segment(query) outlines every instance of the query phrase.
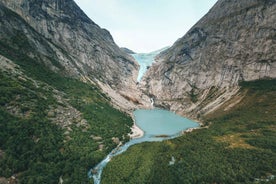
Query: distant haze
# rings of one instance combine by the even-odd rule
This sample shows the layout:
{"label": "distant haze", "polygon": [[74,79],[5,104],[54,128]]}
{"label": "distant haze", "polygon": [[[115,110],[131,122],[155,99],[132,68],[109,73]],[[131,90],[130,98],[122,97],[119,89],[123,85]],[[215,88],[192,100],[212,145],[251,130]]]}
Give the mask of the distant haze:
{"label": "distant haze", "polygon": [[146,53],[157,50],[163,47],[172,45],[176,40],[184,35],[200,18],[204,16],[215,3],[218,0],[75,0],[76,2],[87,15],[97,24],[101,27],[110,31],[116,43],[121,47],[125,47],[139,53]]}

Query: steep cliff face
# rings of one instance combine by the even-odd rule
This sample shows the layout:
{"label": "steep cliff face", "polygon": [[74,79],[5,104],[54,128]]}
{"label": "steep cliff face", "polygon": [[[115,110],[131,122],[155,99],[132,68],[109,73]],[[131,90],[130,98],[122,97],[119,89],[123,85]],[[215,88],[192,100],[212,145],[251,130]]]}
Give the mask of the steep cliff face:
{"label": "steep cliff face", "polygon": [[[133,94],[130,99],[129,94],[136,81],[138,67],[131,57],[121,51],[114,42],[108,31],[102,29],[85,16],[73,1],[29,0],[0,0],[0,166],[0,183],[91,183],[87,176],[88,168],[92,167],[101,161],[117,144],[113,140],[120,142],[128,141],[127,135],[133,122],[129,115],[113,107],[118,104],[120,108],[129,109],[139,103]],[[102,88],[112,96],[113,100],[109,96],[102,92]]]}
{"label": "steep cliff face", "polygon": [[[5,44],[11,46],[14,53],[18,53],[22,52],[32,58],[37,59],[38,62],[43,63],[54,71],[95,83],[99,84],[101,87],[111,94],[115,94],[126,91],[130,88],[135,88],[138,66],[132,57],[123,52],[114,42],[112,37],[107,30],[102,29],[86,16],[73,0],[43,0],[39,1],[31,0],[0,0],[1,12],[1,22],[0,27],[2,48],[6,48]],[[124,97],[119,101],[125,101]],[[128,103],[126,100],[124,103]]]}
{"label": "steep cliff face", "polygon": [[176,41],[172,47],[163,52],[157,57],[157,61],[150,69],[143,81],[143,89],[155,98],[155,104],[162,106],[186,115],[195,116],[199,114],[205,114],[218,107],[237,93],[239,81],[248,81],[266,78],[276,78],[276,56],[275,52],[276,48],[276,4],[275,0],[245,0],[241,1],[233,0],[219,0],[215,5],[196,25],[191,28],[185,36]]}

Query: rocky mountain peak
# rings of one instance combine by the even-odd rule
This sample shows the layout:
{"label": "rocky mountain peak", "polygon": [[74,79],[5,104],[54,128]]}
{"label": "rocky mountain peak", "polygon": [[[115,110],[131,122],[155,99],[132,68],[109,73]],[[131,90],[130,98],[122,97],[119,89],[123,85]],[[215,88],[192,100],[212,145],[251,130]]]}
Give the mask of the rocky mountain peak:
{"label": "rocky mountain peak", "polygon": [[219,0],[210,11],[189,30],[187,34],[175,42],[173,46],[160,54],[157,58],[157,62],[152,66],[144,79],[144,90],[156,98],[156,103],[169,109],[187,114],[196,115],[197,112],[205,114],[217,108],[233,95],[235,95],[240,82],[268,78],[276,78],[276,58],[275,54],[276,44],[275,36],[276,30],[275,24],[276,20],[276,0],[270,0],[263,1],[259,0],[246,0],[242,1],[232,0]]}
{"label": "rocky mountain peak", "polygon": [[[73,0],[0,0],[0,4],[3,10],[2,12],[4,17],[0,25],[1,31],[2,29],[0,38],[10,45],[12,45],[16,52],[21,52],[28,55],[32,58],[39,58],[37,61],[45,65],[56,72],[61,72],[79,79],[98,84],[110,95],[115,94],[128,93],[129,89],[136,88],[136,81],[138,70],[138,65],[133,58],[119,48],[114,41],[110,33],[93,22],[78,6]],[[30,47],[20,47],[27,42]],[[118,101],[124,101],[124,98]],[[16,38],[16,42],[12,41]],[[22,29],[22,24],[25,27]]]}

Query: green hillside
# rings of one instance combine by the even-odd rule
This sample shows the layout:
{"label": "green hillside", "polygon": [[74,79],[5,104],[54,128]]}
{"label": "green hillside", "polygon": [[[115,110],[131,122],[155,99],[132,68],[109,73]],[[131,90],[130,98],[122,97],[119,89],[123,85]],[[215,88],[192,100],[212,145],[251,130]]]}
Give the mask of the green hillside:
{"label": "green hillside", "polygon": [[102,93],[97,86],[91,84],[87,84],[75,79],[69,78],[51,71],[47,67],[33,59],[30,58],[17,52],[7,52],[8,46],[1,44],[0,54],[12,60],[16,65],[1,59],[0,77],[0,177],[9,178],[14,175],[21,183],[58,183],[60,177],[66,183],[83,183],[94,182],[87,179],[87,174],[88,170],[103,159],[116,145],[111,138],[117,137],[122,141],[127,138],[126,133],[130,131],[132,120],[128,115],[115,109],[111,106],[109,97]]}
{"label": "green hillside", "polygon": [[[230,100],[224,107],[205,118],[203,121],[209,128],[200,129],[184,135],[178,138],[160,143],[145,143],[133,146],[128,151],[117,157],[113,158],[104,170],[102,180],[102,184],[116,183],[120,184],[127,183],[148,183],[165,184],[211,183],[275,183],[276,167],[276,118],[275,114],[276,110],[276,80],[260,80],[262,81],[246,82],[241,83],[241,89],[239,95],[235,98]],[[226,110],[228,106],[236,101],[237,104],[233,107]],[[172,165],[169,164],[173,156],[176,162]]]}

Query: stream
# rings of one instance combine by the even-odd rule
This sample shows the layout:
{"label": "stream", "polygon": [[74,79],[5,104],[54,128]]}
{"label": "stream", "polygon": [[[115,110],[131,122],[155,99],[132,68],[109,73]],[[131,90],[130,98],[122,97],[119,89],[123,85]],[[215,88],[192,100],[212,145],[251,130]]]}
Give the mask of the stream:
{"label": "stream", "polygon": [[[136,110],[133,112],[135,124],[144,132],[143,136],[139,138],[135,138],[124,144],[112,150],[98,165],[91,169],[88,173],[88,177],[94,179],[94,184],[100,184],[101,180],[101,175],[104,168],[113,157],[118,155],[124,152],[131,146],[139,143],[146,142],[153,142],[166,140],[174,138],[179,136],[189,129],[199,127],[199,124],[195,122],[180,116],[172,112],[164,110],[158,109],[153,109],[149,110]],[[134,54],[132,55],[136,60],[140,66],[140,68],[137,80],[139,83],[147,70],[152,64],[154,61],[154,59],[157,55],[168,47],[150,53],[146,53]],[[153,99],[151,99],[152,107],[154,104]]]}
{"label": "stream", "polygon": [[195,122],[188,119],[182,117],[172,112],[164,110],[158,109],[154,109],[150,110],[137,110],[133,112],[136,125],[144,131],[143,137],[139,138],[132,139],[128,142],[121,146],[116,148],[109,153],[99,164],[88,172],[88,177],[94,179],[94,184],[100,184],[101,180],[101,175],[104,168],[113,157],[118,155],[124,152],[131,146],[139,143],[146,142],[153,142],[166,140],[174,138],[179,136],[186,130],[199,127],[199,124]]}

